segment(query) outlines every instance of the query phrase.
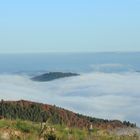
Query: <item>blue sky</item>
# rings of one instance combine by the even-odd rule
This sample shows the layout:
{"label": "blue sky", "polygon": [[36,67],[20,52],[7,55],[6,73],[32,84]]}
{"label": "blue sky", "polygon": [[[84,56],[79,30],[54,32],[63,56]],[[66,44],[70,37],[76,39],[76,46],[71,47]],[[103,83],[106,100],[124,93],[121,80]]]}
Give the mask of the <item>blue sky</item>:
{"label": "blue sky", "polygon": [[45,0],[5,0],[0,2],[0,53],[31,52],[86,52],[123,51],[140,51],[140,0],[66,0],[53,0],[49,1]]}

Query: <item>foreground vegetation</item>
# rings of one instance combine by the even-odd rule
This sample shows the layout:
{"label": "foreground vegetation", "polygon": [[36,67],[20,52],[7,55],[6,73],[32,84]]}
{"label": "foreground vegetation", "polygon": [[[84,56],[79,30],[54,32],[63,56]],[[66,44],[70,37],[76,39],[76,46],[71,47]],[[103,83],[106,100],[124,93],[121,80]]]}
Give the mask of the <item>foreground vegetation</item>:
{"label": "foreground vegetation", "polygon": [[64,109],[62,108],[50,105],[38,103],[27,101],[22,100],[18,101],[7,101],[1,100],[0,103],[0,140],[139,140],[137,134],[133,133],[130,134],[132,135],[126,134],[130,136],[117,136],[118,134],[113,132],[116,128],[120,128],[121,130],[127,128],[135,129],[137,125],[126,121],[122,122],[117,120],[107,120],[95,118],[90,117],[81,115]]}
{"label": "foreground vegetation", "polygon": [[119,136],[111,135],[105,130],[98,129],[94,129],[91,131],[90,131],[85,128],[81,129],[77,128],[68,128],[67,126],[63,125],[52,125],[51,123],[47,122],[42,124],[29,121],[15,120],[1,119],[0,122],[0,140],[139,140],[138,136],[136,134],[132,136]]}

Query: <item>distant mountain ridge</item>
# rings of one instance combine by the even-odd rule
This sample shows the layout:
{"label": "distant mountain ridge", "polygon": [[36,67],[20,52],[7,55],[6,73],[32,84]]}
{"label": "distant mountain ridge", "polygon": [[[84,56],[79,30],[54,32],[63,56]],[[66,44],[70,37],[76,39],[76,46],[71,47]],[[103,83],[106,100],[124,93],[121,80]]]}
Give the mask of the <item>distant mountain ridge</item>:
{"label": "distant mountain ridge", "polygon": [[92,124],[95,128],[113,129],[116,128],[135,127],[136,127],[136,125],[132,123],[126,121],[122,122],[118,120],[107,120],[90,117],[75,113],[71,111],[58,107],[46,104],[39,103],[28,101],[23,100],[17,101],[7,101],[1,100],[0,103],[0,114],[1,118],[15,119],[28,120],[35,122],[45,122],[49,120],[50,121],[54,124],[64,124],[68,126],[68,127],[87,128]]}
{"label": "distant mountain ridge", "polygon": [[69,73],[57,72],[50,72],[48,73],[42,74],[31,78],[32,80],[37,81],[43,82],[47,81],[51,81],[57,79],[68,77],[76,76],[80,75],[76,73],[67,72]]}

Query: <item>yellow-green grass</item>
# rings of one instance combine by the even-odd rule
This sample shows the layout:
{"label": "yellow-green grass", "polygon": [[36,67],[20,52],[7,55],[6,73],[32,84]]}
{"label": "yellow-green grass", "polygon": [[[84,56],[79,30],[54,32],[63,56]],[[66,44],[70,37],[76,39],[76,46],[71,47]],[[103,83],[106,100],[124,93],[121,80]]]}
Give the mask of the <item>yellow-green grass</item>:
{"label": "yellow-green grass", "polygon": [[[101,130],[93,129],[92,133],[91,131],[90,133],[86,128],[82,129],[76,128],[68,128],[67,126],[63,125],[53,125],[49,123],[47,123],[47,126],[54,128],[54,132],[57,140],[139,140],[138,137],[122,136],[109,135],[105,130]],[[4,140],[1,138],[4,133],[12,133],[17,131],[19,134],[19,136],[15,135],[10,136],[10,140],[39,140],[39,136],[41,131],[41,123],[36,123],[28,121],[16,120],[1,119],[0,122],[0,140]]]}

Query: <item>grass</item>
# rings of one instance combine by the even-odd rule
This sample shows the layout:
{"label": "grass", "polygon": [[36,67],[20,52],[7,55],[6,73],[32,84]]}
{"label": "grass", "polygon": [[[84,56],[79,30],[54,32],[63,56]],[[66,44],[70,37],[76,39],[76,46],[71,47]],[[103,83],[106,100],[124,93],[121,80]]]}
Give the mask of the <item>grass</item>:
{"label": "grass", "polygon": [[[104,131],[102,130],[97,130],[90,133],[85,129],[71,128],[69,128],[64,125],[57,125],[47,124],[47,127],[45,131],[47,132],[47,135],[45,140],[48,140],[47,136],[52,137],[50,136],[54,135],[56,136],[56,140],[139,140],[139,138],[137,137],[121,136],[121,137],[110,135],[109,135],[106,133],[105,132],[99,135],[98,132],[99,131]],[[7,133],[7,138],[9,137],[10,140],[39,140],[39,136],[41,131],[41,124],[39,123],[34,123],[29,121],[15,120],[11,120],[4,119],[0,120],[0,140],[7,140],[5,139],[3,139],[2,136]],[[40,135],[45,136],[44,132]],[[54,131],[50,131],[53,127]],[[55,139],[51,139],[49,140],[53,140]],[[15,133],[16,131],[16,135]]]}

